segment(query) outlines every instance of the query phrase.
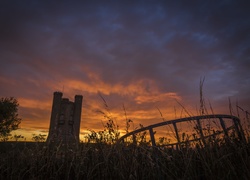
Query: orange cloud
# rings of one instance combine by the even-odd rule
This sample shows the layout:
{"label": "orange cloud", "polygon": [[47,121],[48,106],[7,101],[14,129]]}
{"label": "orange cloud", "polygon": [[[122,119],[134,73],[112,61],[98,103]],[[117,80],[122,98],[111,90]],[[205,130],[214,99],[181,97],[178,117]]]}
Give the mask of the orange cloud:
{"label": "orange cloud", "polygon": [[181,100],[181,98],[177,93],[173,92],[161,92],[158,87],[156,83],[152,80],[148,79],[144,79],[132,82],[131,82],[127,85],[125,85],[121,83],[111,84],[104,82],[98,74],[95,74],[91,72],[88,72],[88,77],[92,79],[91,80],[87,82],[81,81],[82,80],[69,79],[65,79],[62,83],[58,84],[54,84],[52,85],[53,89],[58,89],[58,87],[63,87],[64,85],[62,84],[66,84],[64,91],[68,94],[74,94],[71,92],[86,92],[92,94],[96,94],[99,92],[102,94],[106,95],[115,94],[122,96],[129,96],[135,101],[139,104],[149,102],[165,101],[170,98],[173,99]]}
{"label": "orange cloud", "polygon": [[51,108],[52,104],[51,105],[52,99],[51,102],[49,101],[44,101],[39,99],[35,100],[35,99],[22,98],[18,98],[18,101],[20,105],[20,107],[26,108],[37,109],[45,109],[47,110]]}
{"label": "orange cloud", "polygon": [[174,99],[181,100],[181,97],[176,94],[178,93],[171,92],[169,93],[157,94],[153,94],[147,93],[143,95],[138,95],[135,99],[138,104],[144,103],[147,102],[155,102],[164,101],[170,98]]}
{"label": "orange cloud", "polygon": [[[84,96],[83,102],[81,122],[81,137],[88,133],[88,129],[99,130],[104,129],[102,122],[104,123],[108,120],[98,110],[102,111],[115,120],[123,134],[126,126],[126,119],[122,105],[124,103],[129,105],[126,108],[128,118],[133,120],[133,126],[131,129],[139,127],[139,123],[145,126],[162,121],[163,116],[167,116],[169,118],[173,117],[173,110],[171,106],[174,102],[174,99],[180,100],[182,99],[176,92],[162,92],[154,81],[149,79],[144,79],[131,82],[126,85],[121,83],[111,84],[103,80],[99,75],[87,70],[87,76],[90,80],[86,82],[81,80],[67,78],[60,82],[47,82],[47,86],[54,91],[58,90],[58,87],[63,89],[58,91],[63,91],[63,96],[72,100],[75,94],[80,94]],[[22,97],[18,99],[22,112],[19,114],[24,114],[23,121],[20,126],[33,132],[33,131],[42,132],[46,134],[49,127],[50,115],[53,96],[53,92],[51,92],[51,96],[45,99],[38,99],[24,98]],[[112,105],[108,108],[103,105],[104,103],[97,93],[104,95],[109,104],[110,100],[117,105],[110,104]],[[162,116],[156,108],[160,108],[163,114]]]}

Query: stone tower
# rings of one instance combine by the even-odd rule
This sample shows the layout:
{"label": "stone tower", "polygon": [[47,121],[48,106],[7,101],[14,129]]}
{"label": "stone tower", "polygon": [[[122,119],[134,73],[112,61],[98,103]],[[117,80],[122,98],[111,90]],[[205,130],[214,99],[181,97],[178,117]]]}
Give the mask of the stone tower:
{"label": "stone tower", "polygon": [[54,92],[54,96],[53,99],[51,116],[50,123],[50,127],[48,136],[47,141],[48,143],[53,142],[60,142],[65,144],[74,143],[78,143],[79,141],[80,123],[81,119],[82,99],[83,98],[80,94],[75,96],[75,100],[74,102],[68,101],[70,100],[66,98],[62,98],[63,94],[64,93],[58,92]]}

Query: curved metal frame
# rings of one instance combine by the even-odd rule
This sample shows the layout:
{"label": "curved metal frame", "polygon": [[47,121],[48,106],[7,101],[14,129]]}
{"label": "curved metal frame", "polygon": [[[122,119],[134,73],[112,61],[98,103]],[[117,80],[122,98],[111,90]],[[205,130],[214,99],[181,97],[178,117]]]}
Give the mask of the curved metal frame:
{"label": "curved metal frame", "polygon": [[[192,140],[189,140],[189,142],[194,141],[200,140],[202,141],[204,145],[206,145],[206,141],[205,140],[208,136],[204,136],[201,125],[200,120],[205,119],[210,119],[214,118],[219,119],[219,121],[223,131],[219,133],[217,133],[210,135],[211,136],[216,135],[222,133],[224,133],[227,138],[228,136],[228,132],[229,130],[234,128],[240,140],[246,141],[242,127],[240,123],[240,119],[238,117],[230,115],[218,114],[216,115],[206,115],[183,118],[167,121],[162,122],[147,126],[133,131],[121,137],[118,141],[118,143],[123,142],[124,142],[124,139],[132,135],[133,137],[138,133],[149,130],[148,131],[151,139],[152,146],[156,146],[156,142],[155,140],[153,128],[155,128],[163,126],[172,124],[174,128],[176,136],[178,142],[177,143],[169,144],[167,145],[176,145],[178,149],[178,147],[181,143],[176,124],[179,123],[189,121],[196,121],[198,130],[199,130],[200,138],[196,138]],[[227,128],[226,128],[225,124],[224,119],[230,119],[233,121],[233,125]],[[135,138],[133,138],[133,141],[135,141]]]}

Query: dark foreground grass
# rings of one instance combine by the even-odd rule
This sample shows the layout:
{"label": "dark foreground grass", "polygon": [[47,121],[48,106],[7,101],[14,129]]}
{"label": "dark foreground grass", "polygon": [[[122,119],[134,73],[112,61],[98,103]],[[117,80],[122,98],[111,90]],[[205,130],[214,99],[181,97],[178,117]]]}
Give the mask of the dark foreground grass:
{"label": "dark foreground grass", "polygon": [[229,143],[222,145],[203,148],[196,147],[195,149],[187,148],[179,150],[159,148],[153,148],[148,146],[122,145],[92,144],[81,144],[76,151],[70,149],[57,147],[49,149],[46,144],[40,143],[34,143],[30,144],[26,143],[0,143],[0,179],[250,179],[250,147],[249,143]]}

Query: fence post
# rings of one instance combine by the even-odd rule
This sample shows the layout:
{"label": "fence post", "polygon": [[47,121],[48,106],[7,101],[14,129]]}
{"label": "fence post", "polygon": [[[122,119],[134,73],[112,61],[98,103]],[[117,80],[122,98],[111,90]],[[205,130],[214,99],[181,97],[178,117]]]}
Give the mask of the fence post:
{"label": "fence post", "polygon": [[228,139],[228,133],[223,119],[221,117],[219,118],[221,126],[223,129],[223,131],[227,139]]}
{"label": "fence post", "polygon": [[180,138],[178,132],[177,125],[176,127],[176,122],[173,122],[174,129],[176,134],[176,136],[178,143],[176,146],[177,151],[178,150],[181,143]]}
{"label": "fence post", "polygon": [[245,143],[246,141],[246,140],[243,129],[238,119],[233,118],[233,120],[236,132],[237,132],[239,139],[244,141]]}
{"label": "fence post", "polygon": [[149,128],[150,136],[152,144],[152,146],[154,146],[155,148],[156,144],[154,135],[153,128]]}
{"label": "fence post", "polygon": [[198,131],[199,129],[201,139],[204,145],[205,146],[206,146],[206,142],[204,136],[202,128],[200,121],[200,119],[196,119],[197,123]]}
{"label": "fence post", "polygon": [[133,140],[133,144],[137,144],[136,137],[134,133],[132,136]]}

